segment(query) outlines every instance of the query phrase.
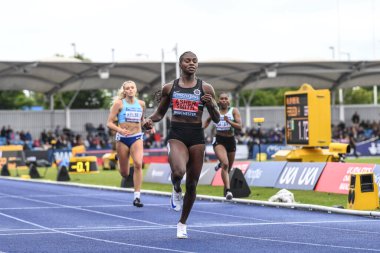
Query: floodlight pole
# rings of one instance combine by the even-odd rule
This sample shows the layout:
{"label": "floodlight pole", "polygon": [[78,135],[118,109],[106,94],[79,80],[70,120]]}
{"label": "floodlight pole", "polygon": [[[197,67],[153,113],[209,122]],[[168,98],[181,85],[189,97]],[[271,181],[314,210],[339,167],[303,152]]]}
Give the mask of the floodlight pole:
{"label": "floodlight pole", "polygon": [[178,43],[176,43],[176,44],[173,50],[174,50],[176,58],[176,78],[178,79],[180,76],[179,59],[178,56]]}
{"label": "floodlight pole", "polygon": [[329,48],[332,52],[332,59],[335,60],[335,48],[332,46],[329,47]]}
{"label": "floodlight pole", "polygon": [[[161,79],[162,87],[164,86],[166,82],[165,69],[165,53],[163,47],[162,50],[161,67]],[[166,139],[167,133],[167,127],[166,114],[163,118],[163,139]]]}
{"label": "floodlight pole", "polygon": [[75,43],[70,44],[72,45],[74,53],[74,57],[76,57],[77,56],[76,45]]}
{"label": "floodlight pole", "polygon": [[260,137],[261,133],[260,129],[261,127],[261,123],[258,123],[258,146],[259,158],[259,162],[261,162],[261,142]]}

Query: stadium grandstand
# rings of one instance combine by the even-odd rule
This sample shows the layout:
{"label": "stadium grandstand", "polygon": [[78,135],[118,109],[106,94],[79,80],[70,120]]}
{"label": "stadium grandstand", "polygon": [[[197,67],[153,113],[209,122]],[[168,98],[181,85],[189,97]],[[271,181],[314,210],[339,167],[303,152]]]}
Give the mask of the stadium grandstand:
{"label": "stadium grandstand", "polygon": [[[241,113],[244,129],[237,137],[240,143],[250,145],[257,140],[257,130],[252,122],[252,117],[262,117],[266,119],[261,131],[261,143],[283,143],[284,107],[250,107],[247,99],[243,105],[239,104],[239,92],[247,90],[253,91],[264,88],[285,87],[298,87],[305,83],[311,84],[315,89],[329,89],[332,94],[332,128],[333,138],[337,140],[348,141],[350,135],[355,135],[357,142],[379,137],[379,107],[377,103],[377,84],[380,74],[380,62],[372,61],[347,62],[343,61],[335,62],[330,61],[320,62],[279,62],[269,63],[239,62],[204,62],[198,72],[199,77],[211,83],[217,92],[224,91],[230,92]],[[59,92],[98,89],[115,90],[123,80],[132,79],[138,83],[140,94],[151,93],[161,88],[163,76],[165,80],[174,80],[176,73],[176,63],[144,62],[145,61],[100,63],[82,62],[76,59],[52,58],[41,61],[29,62],[0,62],[0,90],[28,90],[42,93],[53,101],[52,97]],[[73,110],[68,106],[63,110],[56,110],[52,101],[49,109],[40,111],[4,110],[0,111],[2,132],[1,130],[0,144],[24,143],[27,148],[42,147],[48,138],[57,139],[62,146],[71,147],[81,140],[89,148],[109,148],[110,140],[107,129],[102,129],[108,114],[108,110],[87,110],[83,109]],[[358,86],[373,87],[373,105],[344,105],[342,97],[340,93],[339,101],[335,101],[335,93],[340,92],[342,88],[352,88]],[[163,146],[162,141],[154,141],[154,137],[147,137],[146,147],[152,146]],[[360,116],[360,122],[353,130],[351,118],[357,112]],[[166,133],[165,126],[162,122],[157,126],[162,135],[155,139],[165,139]],[[147,115],[151,112],[153,108],[148,108]],[[210,136],[210,129],[205,134]]]}

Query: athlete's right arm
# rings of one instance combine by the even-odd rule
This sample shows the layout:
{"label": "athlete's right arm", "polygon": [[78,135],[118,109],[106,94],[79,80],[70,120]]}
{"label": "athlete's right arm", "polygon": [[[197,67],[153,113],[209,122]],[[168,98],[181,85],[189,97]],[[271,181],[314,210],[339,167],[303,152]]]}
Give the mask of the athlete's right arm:
{"label": "athlete's right arm", "polygon": [[208,117],[204,123],[203,128],[206,129],[209,125],[210,124],[212,119],[210,118],[212,117]]}
{"label": "athlete's right arm", "polygon": [[165,115],[170,105],[170,92],[172,88],[173,84],[169,83],[170,84],[166,84],[162,87],[161,94],[161,98],[158,106],[154,113],[147,118],[143,126],[147,129],[151,129],[153,126],[153,122],[157,122],[161,120]]}
{"label": "athlete's right arm", "polygon": [[112,106],[107,120],[107,127],[123,135],[128,135],[129,133],[127,130],[122,128],[115,124],[115,119],[120,111],[120,110],[122,107],[122,102],[121,100],[117,100]]}

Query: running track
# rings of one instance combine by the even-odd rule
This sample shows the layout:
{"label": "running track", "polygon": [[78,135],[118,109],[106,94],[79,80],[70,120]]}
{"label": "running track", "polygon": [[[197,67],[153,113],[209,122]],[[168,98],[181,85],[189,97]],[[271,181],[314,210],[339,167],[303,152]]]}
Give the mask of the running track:
{"label": "running track", "polygon": [[259,206],[227,202],[199,200],[196,201],[188,221],[188,229],[189,239],[176,239],[176,225],[180,214],[169,209],[169,196],[142,194],[142,200],[145,206],[139,209],[131,205],[133,193],[127,191],[111,190],[27,181],[11,180],[0,176],[0,252],[136,252],[292,252],[380,252],[380,219],[362,216]]}

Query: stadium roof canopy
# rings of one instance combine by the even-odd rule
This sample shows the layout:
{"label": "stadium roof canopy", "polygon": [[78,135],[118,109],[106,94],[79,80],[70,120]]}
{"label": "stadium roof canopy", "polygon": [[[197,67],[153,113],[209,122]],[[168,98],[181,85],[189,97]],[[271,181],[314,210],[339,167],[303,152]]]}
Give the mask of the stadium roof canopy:
{"label": "stadium roof canopy", "polygon": [[[233,93],[245,90],[279,87],[298,87],[305,83],[309,83],[316,89],[326,88],[332,90],[350,87],[380,85],[380,61],[334,62],[329,61],[303,62],[276,62],[270,63],[248,62],[229,62],[201,62],[197,73],[198,77],[212,84],[216,91],[229,91]],[[135,80],[141,93],[152,93],[161,87],[161,62],[119,62],[109,63],[81,62],[74,59],[67,61],[50,60],[31,62],[14,62],[4,61],[0,62],[0,90],[29,90],[50,95],[62,91],[100,89],[118,89],[124,80]],[[166,80],[175,79],[176,71],[176,63],[165,63],[165,72]]]}

